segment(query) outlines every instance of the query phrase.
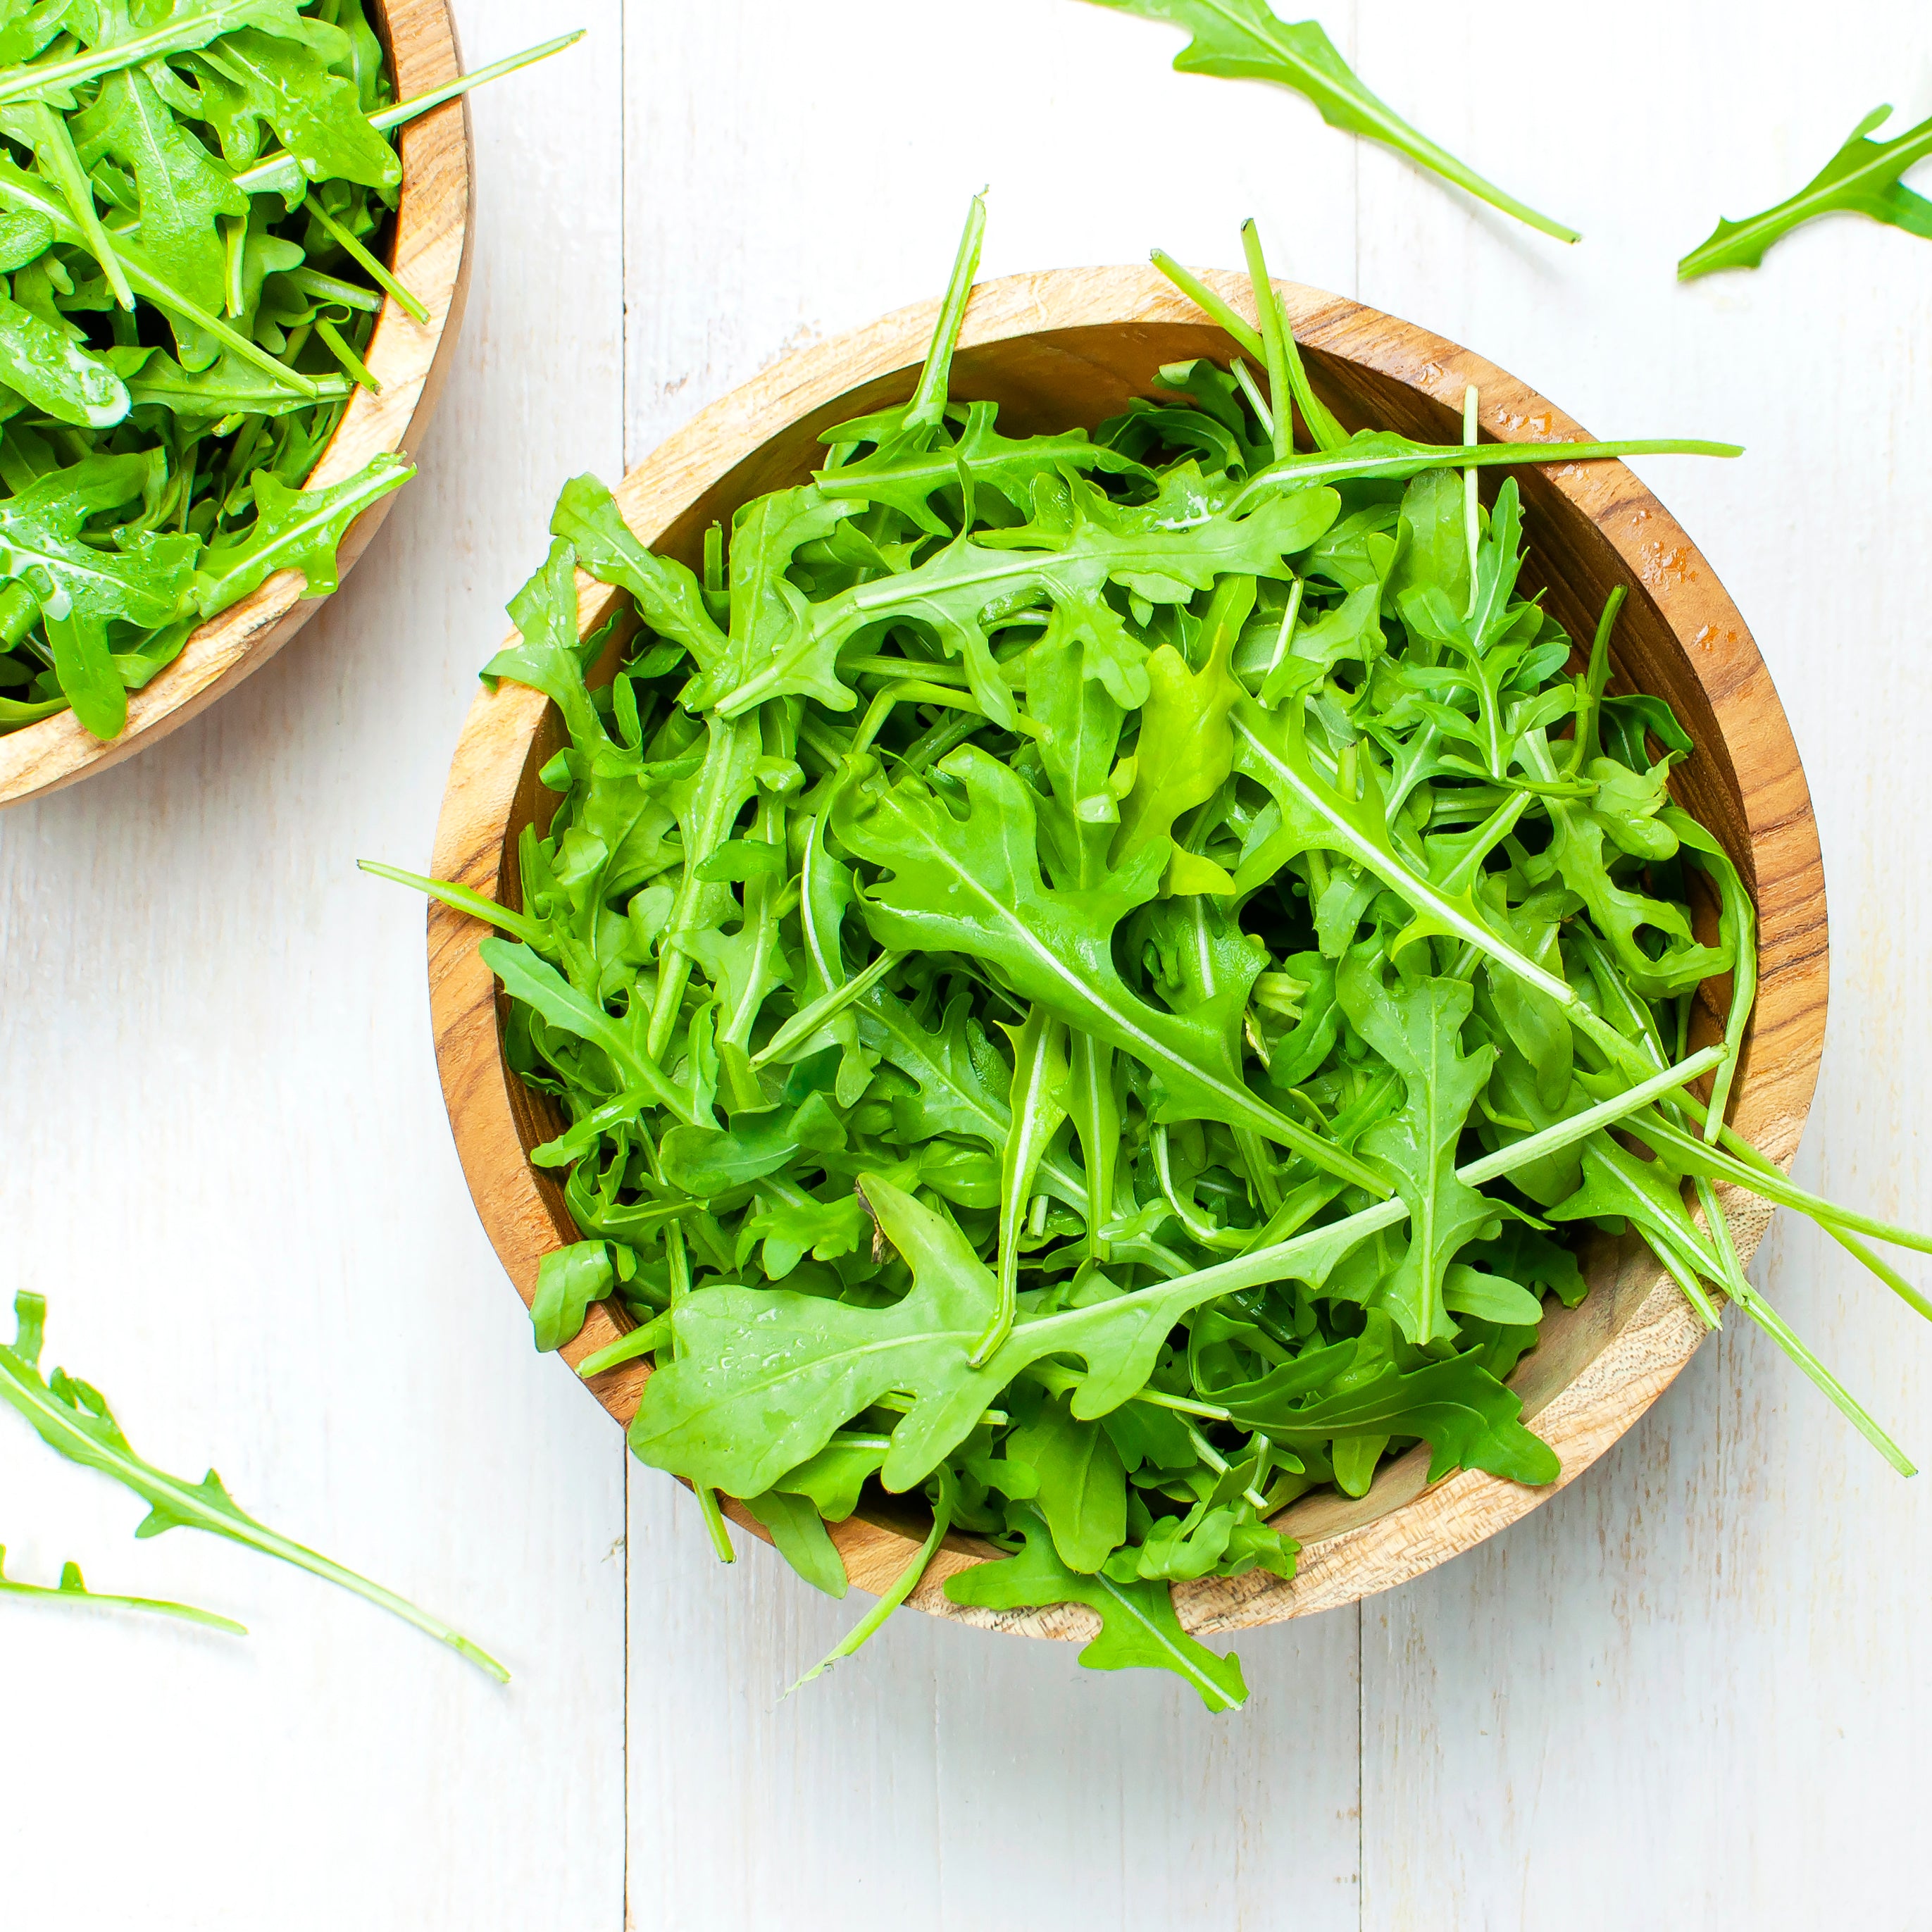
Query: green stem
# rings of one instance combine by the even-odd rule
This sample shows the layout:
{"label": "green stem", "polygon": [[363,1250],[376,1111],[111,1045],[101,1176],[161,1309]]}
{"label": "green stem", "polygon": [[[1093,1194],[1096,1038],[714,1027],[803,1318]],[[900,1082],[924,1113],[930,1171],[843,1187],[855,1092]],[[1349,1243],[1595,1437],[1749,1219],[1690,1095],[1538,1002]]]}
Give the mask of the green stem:
{"label": "green stem", "polygon": [[357,867],[365,873],[416,889],[458,911],[487,922],[511,934],[533,949],[541,950],[548,938],[546,928],[535,920],[456,882],[440,880],[376,862],[358,860]]}
{"label": "green stem", "polygon": [[1912,1477],[1917,1471],[1901,1449],[1764,1300],[1745,1276],[1712,1182],[1700,1175],[1694,1184],[1712,1234],[1726,1294],[1770,1335],[1778,1345],[1901,1476]]}
{"label": "green stem", "polygon": [[821,1660],[799,1678],[784,1694],[788,1696],[838,1662],[853,1654],[878,1631],[912,1592],[938,1550],[950,1526],[952,1510],[951,1471],[942,1468],[938,1475],[941,1487],[940,1499],[934,1510],[932,1529],[922,1545],[884,1595],[854,1629]]}
{"label": "green stem", "polygon": [[974,197],[926,362],[904,418],[906,431],[931,433],[938,429],[946,405],[951,364],[977,270],[987,217],[983,191]]}
{"label": "green stem", "polygon": [[787,1020],[764,1048],[750,1058],[750,1064],[754,1072],[782,1057],[838,1016],[898,965],[906,956],[888,950],[854,977],[830,991]]}
{"label": "green stem", "polygon": [[[476,88],[544,59],[583,39],[586,30],[580,29],[535,46],[404,102],[378,110],[368,116],[370,125],[380,133],[392,130]],[[285,194],[305,188],[308,179],[295,155],[283,153],[272,157],[235,177],[235,184],[249,194],[276,190]]]}
{"label": "green stem", "polygon": [[1293,416],[1282,316],[1274,298],[1258,228],[1252,218],[1244,224],[1241,233],[1261,332],[1268,376],[1273,418],[1272,442],[1276,460],[1284,460],[1294,454]]}
{"label": "green stem", "polygon": [[35,128],[34,150],[53,177],[85,238],[86,246],[100,268],[122,310],[131,313],[134,307],[134,297],[118,256],[102,224],[95,207],[92,182],[82,165],[64,120],[43,101],[34,101],[27,110]]}
{"label": "green stem", "polygon": [[[1480,530],[1477,469],[1472,464],[1464,467],[1465,502],[1465,534],[1471,582],[1468,617],[1474,617],[1478,600],[1478,571]],[[1474,384],[1465,386],[1463,424],[1465,446],[1472,448],[1480,446],[1479,392]],[[1497,760],[1492,758],[1492,770]]]}
{"label": "green stem", "polygon": [[1263,335],[1201,280],[1163,250],[1155,249],[1150,257],[1156,268],[1214,320],[1250,355],[1265,359]]}
{"label": "green stem", "polygon": [[162,1616],[241,1636],[248,1635],[246,1627],[230,1618],[178,1602],[88,1590],[76,1564],[65,1564],[58,1586],[34,1585],[9,1580],[4,1574],[5,1547],[0,1545],[0,1593],[26,1598],[122,1609]]}
{"label": "green stem", "polygon": [[431,316],[426,305],[404,287],[386,266],[356,237],[328,213],[313,193],[307,197],[304,206],[332,239],[420,325],[428,326]]}
{"label": "green stem", "polygon": [[380,394],[382,386],[332,322],[318,314],[314,326],[346,374],[359,386],[372,394]]}

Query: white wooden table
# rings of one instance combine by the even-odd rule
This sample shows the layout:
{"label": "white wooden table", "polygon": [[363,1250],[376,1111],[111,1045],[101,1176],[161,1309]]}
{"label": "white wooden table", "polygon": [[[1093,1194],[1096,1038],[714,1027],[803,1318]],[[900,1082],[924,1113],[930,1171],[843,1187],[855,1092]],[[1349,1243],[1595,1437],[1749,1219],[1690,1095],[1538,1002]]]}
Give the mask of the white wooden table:
{"label": "white wooden table", "polygon": [[[285,654],[199,723],[112,773],[0,819],[0,1288],[49,1295],[50,1354],[104,1387],[146,1454],[191,1476],[214,1460],[244,1507],[449,1616],[513,1667],[507,1690],[360,1602],[203,1537],[132,1541],[141,1506],[0,1419],[0,1532],[16,1574],[46,1580],[72,1555],[98,1587],[178,1594],[241,1616],[250,1639],[1,1601],[0,1923],[18,1927],[812,1931],[893,1917],[937,1926],[1504,1928],[1926,1926],[1922,1843],[1932,1517],[1768,1346],[1728,1332],[1600,1466],[1517,1528],[1405,1590],[1240,1642],[1252,1701],[1213,1720],[1178,1685],[1079,1671],[1072,1653],[904,1616],[830,1679],[779,1700],[856,1612],[807,1592],[760,1546],[719,1567],[684,1494],[626,1459],[616,1430],[530,1333],[474,1221],[448,1137],[428,1039],[419,902],[354,872],[358,855],[423,863],[457,728],[567,474],[616,474],[698,407],[792,347],[939,289],[969,193],[993,185],[986,272],[1176,254],[1234,266],[1240,218],[1260,217],[1278,270],[1432,326],[1530,380],[1598,432],[1735,437],[1744,461],[1642,464],[1747,612],[1793,719],[1818,805],[1837,943],[1826,1070],[1798,1169],[1808,1184],[1932,1225],[1926,772],[1932,244],[1844,219],[1786,243],[1762,272],[1676,288],[1673,261],[1713,226],[1795,188],[1880,98],[1932,107],[1932,36],[1910,0],[1702,0],[1589,10],[1512,0],[1330,0],[1322,17],[1370,82],[1454,151],[1586,232],[1567,250],[1472,206],[1275,91],[1172,75],[1170,33],[1066,0],[461,0],[472,62],[580,22],[583,47],[476,99],[480,222],[466,334],[417,480],[344,592]],[[1782,1223],[1760,1254],[1760,1284],[1910,1446],[1932,1458],[1932,1337],[1805,1226]]]}

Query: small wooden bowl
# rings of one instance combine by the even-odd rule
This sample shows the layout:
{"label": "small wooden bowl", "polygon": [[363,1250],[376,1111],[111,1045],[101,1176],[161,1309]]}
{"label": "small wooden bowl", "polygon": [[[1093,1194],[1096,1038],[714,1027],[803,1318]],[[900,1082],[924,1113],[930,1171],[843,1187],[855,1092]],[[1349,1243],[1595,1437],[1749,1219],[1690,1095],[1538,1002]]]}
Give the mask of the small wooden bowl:
{"label": "small wooden bowl", "polygon": [[[1613,585],[1630,593],[1617,632],[1616,685],[1667,696],[1698,741],[1672,790],[1723,841],[1754,890],[1760,915],[1760,989],[1736,1091],[1733,1121],[1760,1148],[1788,1164],[1810,1106],[1821,1052],[1826,988],[1826,924],[1821,861],[1804,776],[1778,698],[1740,615],[1678,524],[1624,465],[1557,460],[1520,476],[1532,553],[1526,581],[1546,584],[1550,607],[1574,638],[1587,638]],[[974,294],[952,376],[956,398],[996,400],[1007,434],[1094,425],[1153,386],[1162,364],[1232,353],[1231,340],[1150,269],[1058,271],[987,284]],[[617,499],[640,539],[697,566],[705,528],[754,494],[805,480],[823,428],[909,395],[937,310],[927,304],[789,358],[709,408],[626,478]],[[1418,1575],[1512,1522],[1552,1493],[1467,1471],[1428,1486],[1425,1448],[1385,1466],[1364,1498],[1310,1494],[1276,1519],[1305,1546],[1292,1582],[1258,1572],[1176,1588],[1180,1619],[1196,1632],[1222,1631],[1344,1604]],[[437,1055],[456,1142],[474,1201],[497,1252],[527,1304],[544,1255],[577,1238],[556,1180],[526,1157],[561,1122],[504,1066],[495,983],[477,953],[483,926],[433,903],[428,914],[429,974]],[[1640,1242],[1599,1238],[1584,1259],[1592,1292],[1577,1310],[1546,1314],[1541,1341],[1513,1382],[1570,1480],[1630,1426],[1688,1360],[1704,1331]],[[1317,391],[1344,422],[1454,442],[1466,384],[1479,386],[1485,433],[1504,440],[1583,440],[1579,425],[1501,370],[1441,338],[1342,298],[1279,284]],[[434,854],[435,874],[515,904],[517,837],[554,802],[536,774],[562,740],[558,716],[542,694],[508,682],[475,700],[454,758]],[[945,1576],[995,1552],[970,1538],[952,1538],[910,1600],[934,1614],[1032,1635],[1085,1638],[1097,1625],[1091,1612],[1070,1606],[1000,1615],[954,1606],[939,1588]],[[854,1582],[879,1591],[912,1555],[920,1510],[885,1504],[832,1531]],[[620,1422],[634,1414],[646,1371],[636,1363],[598,1377],[591,1390]],[[573,1364],[617,1338],[619,1322],[599,1306],[565,1358]],[[1768,1216],[1760,1203],[1739,1198],[1729,1208],[1740,1252],[1749,1256]],[[625,600],[580,577],[580,620],[586,634]],[[1240,278],[1206,278],[1229,302],[1252,308]]]}
{"label": "small wooden bowl", "polygon": [[[388,265],[430,313],[429,323],[420,326],[391,298],[385,298],[364,360],[382,388],[376,394],[358,387],[306,482],[310,488],[338,483],[356,474],[378,453],[416,450],[439,397],[460,322],[470,274],[473,153],[466,97],[435,109],[399,130],[403,178]],[[130,693],[126,728],[111,743],[97,741],[68,711],[0,736],[0,807],[60,788],[120,763],[186,722],[273,656],[320,609],[322,599],[300,601],[302,574],[284,570],[193,632],[178,658],[142,689]],[[462,69],[454,22],[446,0],[374,0],[372,21],[389,52],[397,98],[406,100],[460,76]],[[351,524],[338,550],[343,574],[361,555],[396,498],[392,490]]]}

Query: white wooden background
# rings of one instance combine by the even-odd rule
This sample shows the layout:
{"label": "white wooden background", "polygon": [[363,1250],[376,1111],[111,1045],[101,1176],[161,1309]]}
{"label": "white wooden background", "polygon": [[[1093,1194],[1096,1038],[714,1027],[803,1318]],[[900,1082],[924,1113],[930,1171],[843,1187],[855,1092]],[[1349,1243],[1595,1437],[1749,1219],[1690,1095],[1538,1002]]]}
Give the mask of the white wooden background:
{"label": "white wooden background", "polygon": [[[1762,272],[1676,288],[1673,261],[1713,226],[1795,188],[1880,98],[1932,110],[1932,31],[1913,0],[1684,0],[1585,9],[1516,0],[1328,0],[1322,17],[1370,82],[1454,150],[1586,232],[1568,250],[1470,205],[1274,90],[1172,75],[1169,32],[1063,0],[459,0],[472,63],[578,22],[586,44],[476,100],[479,230],[466,334],[416,480],[345,591],[283,656],[202,720],[126,766],[0,820],[0,1280],[50,1298],[50,1355],[102,1385],[147,1454],[192,1476],[212,1460],[245,1507],[450,1616],[514,1668],[506,1690],[382,1615],[301,1576],[188,1532],[136,1546],[137,1502],[58,1461],[0,1414],[0,1531],[16,1574],[47,1580],[74,1555],[98,1587],[184,1594],[248,1622],[249,1640],[1,1601],[0,1922],[70,1928],[813,1931],[888,1918],[1095,1928],[1920,1928],[1932,1516],[1766,1346],[1728,1332],[1598,1469],[1516,1528],[1420,1582],[1360,1607],[1244,1639],[1248,1708],[1210,1720],[1178,1686],[1078,1671],[1072,1652],[902,1617],[856,1661],[788,1701],[779,1694],[857,1612],[806,1592],[759,1546],[719,1567],[682,1492],[626,1460],[615,1430],[530,1334],[476,1225],[447,1135],[428,1039],[420,904],[353,871],[358,855],[424,862],[454,734],[565,476],[620,471],[694,410],[789,350],[940,288],[968,194],[992,184],[986,272],[1177,254],[1234,266],[1241,218],[1260,216],[1278,269],[1430,325],[1533,382],[1597,432],[1735,437],[1744,461],[1643,465],[1748,615],[1792,718],[1819,806],[1837,942],[1826,1069],[1799,1172],[1838,1195],[1932,1225],[1925,752],[1932,245],[1846,218],[1787,242]],[[1932,1337],[1804,1226],[1778,1227],[1757,1279],[1910,1446],[1932,1459]]]}

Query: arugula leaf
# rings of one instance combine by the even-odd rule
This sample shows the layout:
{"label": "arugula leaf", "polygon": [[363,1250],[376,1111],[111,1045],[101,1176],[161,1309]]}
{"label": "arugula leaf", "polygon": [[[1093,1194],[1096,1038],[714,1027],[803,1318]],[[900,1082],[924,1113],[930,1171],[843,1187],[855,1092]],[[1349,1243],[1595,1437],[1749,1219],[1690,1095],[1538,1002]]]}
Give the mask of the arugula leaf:
{"label": "arugula leaf", "polygon": [[744,1501],[746,1509],[771,1532],[774,1545],[792,1568],[807,1582],[832,1598],[843,1599],[849,1584],[844,1567],[824,1527],[824,1520],[817,1507],[803,1496],[774,1490]]}
{"label": "arugula leaf", "polygon": [[608,1244],[600,1240],[574,1243],[545,1256],[540,1266],[536,1294],[532,1310],[536,1348],[541,1352],[554,1352],[573,1340],[580,1332],[590,1306],[608,1296],[614,1280],[614,1270]]}
{"label": "arugula leaf", "polygon": [[204,309],[218,310],[224,300],[226,261],[219,220],[248,217],[250,203],[197,140],[173,117],[144,73],[131,68],[116,73],[104,81],[96,104],[75,118],[74,128],[83,160],[110,157],[132,172],[139,196],[138,234],[158,259],[170,261],[182,290]]}
{"label": "arugula leaf", "polygon": [[1473,999],[1467,982],[1440,978],[1384,985],[1378,969],[1357,951],[1344,962],[1337,977],[1339,997],[1352,1026],[1402,1076],[1407,1095],[1402,1113],[1370,1129],[1360,1143],[1364,1154],[1385,1166],[1409,1211],[1409,1244],[1403,1259],[1378,1291],[1378,1304],[1388,1310],[1412,1344],[1454,1338],[1443,1301],[1443,1279],[1455,1255],[1496,1217],[1495,1204],[1456,1177],[1454,1154],[1478,1095],[1487,1083],[1494,1048],[1464,1054],[1458,1042]]}
{"label": "arugula leaf", "polygon": [[405,457],[380,452],[354,476],[340,484],[298,490],[288,487],[269,471],[256,472],[254,482],[257,520],[245,540],[210,548],[196,574],[196,601],[203,616],[213,616],[239,601],[280,569],[298,569],[304,574],[304,598],[328,596],[339,586],[335,553],[348,526],[368,506],[415,475],[415,465]]}
{"label": "arugula leaf", "polygon": [[86,1587],[79,1565],[70,1561],[64,1565],[58,1586],[33,1585],[6,1578],[4,1573],[5,1546],[0,1544],[0,1593],[23,1598],[88,1604],[103,1607],[124,1609],[163,1616],[238,1635],[247,1635],[246,1627],[225,1616],[173,1601],[91,1591]]}
{"label": "arugula leaf", "polygon": [[0,381],[57,421],[95,428],[106,428],[125,418],[130,405],[128,389],[111,366],[82,348],[70,337],[40,316],[6,298],[0,297]]}
{"label": "arugula leaf", "polygon": [[1384,144],[1475,196],[1557,240],[1574,243],[1577,233],[1534,211],[1480,176],[1402,120],[1364,86],[1341,57],[1320,24],[1311,20],[1290,26],[1271,13],[1262,0],[1091,0],[1091,3],[1113,8],[1183,28],[1193,37],[1173,64],[1180,72],[1269,80],[1304,94],[1330,125]]}
{"label": "arugula leaf", "polygon": [[[304,20],[297,10],[301,0],[166,0],[160,19],[137,26],[127,0],[96,0],[92,9],[68,9],[68,16],[88,52],[50,62],[22,65],[0,76],[0,102],[27,99],[62,100],[80,83],[142,63],[205,46],[217,38],[248,25],[264,32],[299,38],[313,31],[316,23]],[[95,24],[91,31],[87,25],[90,13]]]}
{"label": "arugula leaf", "polygon": [[1006,1439],[1006,1454],[1010,1460],[1029,1466],[1036,1472],[1040,1512],[1047,1524],[1057,1556],[1069,1568],[1089,1574],[1097,1571],[1111,1552],[1126,1540],[1127,1527],[1126,1474],[1118,1450],[1101,1423],[1076,1420],[1060,1400],[1049,1397],[1032,1422],[1016,1426]]}
{"label": "arugula leaf", "polygon": [[1683,281],[1726,268],[1756,268],[1769,248],[1808,221],[1832,212],[1855,212],[1922,238],[1932,238],[1932,202],[1904,186],[1900,176],[1932,153],[1932,118],[1886,142],[1870,138],[1892,114],[1892,106],[1884,104],[1866,116],[1819,173],[1793,196],[1760,214],[1736,222],[1721,219],[1709,238],[1679,261],[1677,277]]}
{"label": "arugula leaf", "polygon": [[228,32],[206,49],[202,92],[216,125],[223,129],[224,152],[253,160],[260,140],[247,130],[249,122],[259,119],[272,127],[289,154],[310,180],[338,179],[386,190],[400,186],[401,166],[394,148],[370,124],[362,112],[356,82],[330,71],[331,42],[342,37],[305,20],[303,39],[277,37],[249,27]]}
{"label": "arugula leaf", "polygon": [[946,1580],[944,1590],[950,1600],[962,1605],[996,1610],[1048,1606],[1060,1602],[1078,1602],[1099,1613],[1102,1630],[1080,1652],[1080,1663],[1090,1670],[1153,1668],[1168,1670],[1193,1686],[1209,1712],[1236,1709],[1246,1702],[1247,1690],[1237,1655],[1217,1656],[1180,1628],[1167,1584],[1158,1582],[1121,1583],[1105,1575],[1084,1575],[1061,1563],[1042,1525],[1023,1519],[1018,1526],[1025,1543],[1019,1555],[957,1573]]}
{"label": "arugula leaf", "polygon": [[[1000,535],[997,548],[962,534],[928,562],[808,604],[793,588],[789,622],[771,626],[762,660],[734,680],[716,673],[702,693],[706,706],[729,718],[773,696],[809,696],[836,711],[850,708],[854,699],[834,670],[838,652],[862,629],[898,622],[930,626],[948,655],[962,656],[973,693],[987,716],[1010,725],[1015,713],[994,662],[987,613],[1039,598],[1087,606],[1108,583],[1118,581],[1154,603],[1180,603],[1225,573],[1238,572],[1279,580],[1289,574],[1284,560],[1310,545],[1333,521],[1339,500],[1320,489],[1269,499],[1246,518],[1219,514],[1185,531],[1147,526],[1142,518],[1116,517],[1087,484],[1076,484],[1035,524]],[[1118,700],[1139,700],[1117,688]]]}
{"label": "arugula leaf", "polygon": [[16,1410],[46,1444],[68,1460],[108,1476],[147,1502],[151,1508],[135,1534],[143,1539],[180,1527],[208,1532],[294,1565],[367,1599],[428,1633],[505,1683],[509,1674],[500,1664],[454,1630],[405,1600],[270,1529],[240,1510],[212,1468],[198,1484],[167,1474],[137,1456],[102,1396],[88,1385],[57,1369],[50,1379],[39,1372],[46,1305],[43,1298],[23,1292],[16,1297],[16,1339],[11,1347],[0,1346],[0,1399]]}

